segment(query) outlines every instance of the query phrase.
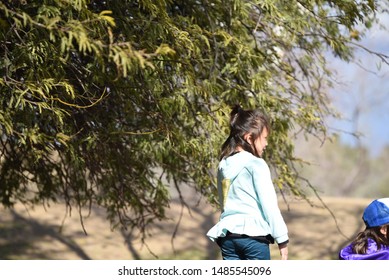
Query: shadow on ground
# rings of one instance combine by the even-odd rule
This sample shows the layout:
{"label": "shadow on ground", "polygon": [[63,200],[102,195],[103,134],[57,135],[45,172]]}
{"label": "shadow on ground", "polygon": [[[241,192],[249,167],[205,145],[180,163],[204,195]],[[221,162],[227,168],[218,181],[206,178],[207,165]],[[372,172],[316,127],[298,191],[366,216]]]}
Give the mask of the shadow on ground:
{"label": "shadow on ground", "polygon": [[63,244],[66,249],[73,252],[78,258],[88,260],[90,258],[78,244],[70,237],[62,235],[58,226],[42,224],[33,219],[27,219],[19,214],[14,210],[9,210],[10,217],[7,223],[2,223],[0,234],[0,240],[2,240],[0,247],[0,259],[50,259],[51,249],[41,250],[35,246],[36,243],[46,239],[54,240]]}

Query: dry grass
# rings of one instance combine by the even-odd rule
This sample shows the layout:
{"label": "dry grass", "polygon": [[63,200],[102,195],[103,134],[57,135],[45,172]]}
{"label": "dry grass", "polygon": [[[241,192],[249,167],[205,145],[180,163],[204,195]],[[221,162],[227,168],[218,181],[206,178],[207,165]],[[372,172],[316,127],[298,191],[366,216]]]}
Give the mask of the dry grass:
{"label": "dry grass", "polygon": [[[88,234],[84,233],[77,213],[72,213],[71,217],[65,217],[65,209],[63,205],[55,205],[45,209],[38,207],[34,209],[27,209],[18,204],[12,211],[0,209],[0,259],[97,259],[101,260],[142,259],[220,259],[218,247],[206,238],[205,234],[218,217],[218,213],[207,204],[201,202],[190,206],[190,211],[178,203],[172,203],[171,208],[167,213],[171,220],[156,225],[151,231],[145,246],[136,234],[118,230],[112,231],[103,211],[99,209],[94,209],[89,217],[84,218],[85,228]],[[288,202],[289,206],[280,200],[280,206],[288,226],[290,234],[289,255],[290,259],[299,260],[324,259],[336,259],[339,249],[348,241],[347,237],[352,237],[363,228],[361,217],[364,207],[369,203],[371,199],[332,198],[322,198],[337,219],[325,208],[309,206],[306,202],[292,199]],[[277,248],[274,244],[271,248],[273,259],[279,259]],[[321,204],[315,201],[316,206]]]}

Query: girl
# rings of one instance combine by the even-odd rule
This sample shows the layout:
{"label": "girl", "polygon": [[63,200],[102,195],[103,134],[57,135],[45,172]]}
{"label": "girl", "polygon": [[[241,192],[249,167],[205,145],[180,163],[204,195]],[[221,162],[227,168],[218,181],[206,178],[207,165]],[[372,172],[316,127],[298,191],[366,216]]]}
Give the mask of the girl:
{"label": "girl", "polygon": [[223,260],[252,259],[270,260],[270,254],[269,243],[277,242],[280,251],[281,259],[288,259],[288,231],[278,206],[276,194],[271,178],[269,167],[261,156],[267,145],[267,138],[270,131],[270,125],[267,116],[258,110],[244,110],[238,105],[232,109],[230,120],[230,135],[222,146],[220,161],[218,168],[217,181],[220,202],[222,213],[219,222],[208,231],[207,236],[213,241],[217,242],[221,249]]}
{"label": "girl", "polygon": [[389,260],[389,198],[382,198],[373,201],[372,203],[368,205],[363,214],[363,219],[366,226],[365,230],[357,235],[353,242],[341,250],[339,254],[339,259],[344,260]]}

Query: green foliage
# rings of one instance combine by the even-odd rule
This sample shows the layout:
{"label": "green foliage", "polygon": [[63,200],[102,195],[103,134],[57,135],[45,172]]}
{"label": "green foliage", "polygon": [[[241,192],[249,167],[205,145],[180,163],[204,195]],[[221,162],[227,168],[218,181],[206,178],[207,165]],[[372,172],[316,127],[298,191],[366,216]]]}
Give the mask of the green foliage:
{"label": "green foliage", "polygon": [[274,124],[271,142],[265,156],[276,172],[276,184],[282,191],[291,190],[296,196],[305,196],[293,165],[300,160],[294,158],[290,133],[297,125],[305,133],[326,137],[325,117],[335,114],[329,106],[326,92],[332,73],[326,68],[325,51],[330,50],[341,59],[351,60],[353,51],[351,43],[363,36],[363,30],[357,30],[361,23],[370,24],[378,8],[374,1],[286,1],[276,0],[254,1],[178,1],[169,0],[109,1],[78,0],[12,1],[0,2],[0,103],[1,158],[0,175],[0,198],[3,205],[10,207],[18,201],[32,204],[63,200],[69,205],[85,206],[95,203],[105,206],[112,222],[145,230],[151,221],[165,218],[164,210],[169,204],[169,186],[190,185],[215,204],[216,198],[214,175],[219,149],[226,136],[230,106],[238,103],[247,108],[261,107],[270,114]]}

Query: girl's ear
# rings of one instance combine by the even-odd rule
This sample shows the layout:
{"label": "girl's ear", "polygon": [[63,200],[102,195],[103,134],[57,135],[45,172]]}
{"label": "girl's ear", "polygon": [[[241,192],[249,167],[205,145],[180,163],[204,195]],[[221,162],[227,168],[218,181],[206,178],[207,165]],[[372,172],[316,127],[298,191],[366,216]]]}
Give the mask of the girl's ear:
{"label": "girl's ear", "polygon": [[380,232],[384,235],[386,236],[388,227],[387,226],[383,226],[380,228]]}
{"label": "girl's ear", "polygon": [[254,144],[252,142],[252,138],[251,133],[246,133],[243,137],[245,141],[249,143],[250,145]]}

